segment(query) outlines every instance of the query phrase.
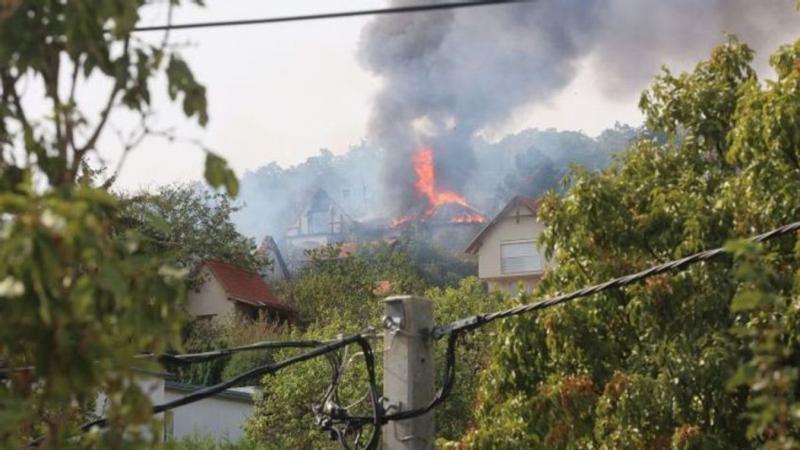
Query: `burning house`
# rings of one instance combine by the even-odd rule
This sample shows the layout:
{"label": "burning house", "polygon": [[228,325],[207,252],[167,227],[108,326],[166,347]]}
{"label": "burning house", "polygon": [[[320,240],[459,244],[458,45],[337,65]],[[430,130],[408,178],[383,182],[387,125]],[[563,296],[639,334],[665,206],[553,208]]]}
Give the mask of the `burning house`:
{"label": "burning house", "polygon": [[411,160],[415,177],[414,188],[414,199],[407,211],[391,221],[391,228],[401,231],[413,228],[425,238],[433,241],[449,249],[456,250],[469,240],[486,220],[486,216],[475,208],[469,205],[463,195],[438,187],[433,150],[428,147],[423,147],[412,154]]}
{"label": "burning house", "polygon": [[286,242],[292,262],[296,264],[301,263],[306,259],[305,251],[318,248],[327,245],[341,243],[347,241],[352,232],[355,222],[323,189],[317,189],[311,196],[307,204],[297,217],[292,226],[286,232]]}

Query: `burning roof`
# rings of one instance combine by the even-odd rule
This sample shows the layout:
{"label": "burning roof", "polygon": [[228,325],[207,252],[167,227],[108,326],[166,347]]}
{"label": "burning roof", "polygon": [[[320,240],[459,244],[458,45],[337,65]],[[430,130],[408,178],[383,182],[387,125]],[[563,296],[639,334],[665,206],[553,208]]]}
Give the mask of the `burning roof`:
{"label": "burning roof", "polygon": [[436,175],[432,148],[424,147],[412,154],[412,162],[416,178],[414,189],[419,201],[417,207],[392,221],[392,226],[397,227],[412,222],[449,223],[486,223],[486,216],[468,204],[463,196],[455,192],[439,189],[436,184]]}

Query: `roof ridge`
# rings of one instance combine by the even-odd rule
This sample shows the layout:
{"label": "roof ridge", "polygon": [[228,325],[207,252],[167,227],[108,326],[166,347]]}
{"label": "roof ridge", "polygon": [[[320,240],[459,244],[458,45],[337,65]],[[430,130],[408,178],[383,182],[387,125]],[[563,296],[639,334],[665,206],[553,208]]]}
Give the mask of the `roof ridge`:
{"label": "roof ridge", "polygon": [[487,223],[470,242],[466,248],[465,253],[475,254],[480,246],[483,236],[493,228],[504,214],[513,207],[520,204],[530,210],[535,216],[541,202],[541,197],[529,197],[518,194],[511,198],[501,210],[489,221]]}
{"label": "roof ridge", "polygon": [[203,265],[207,266],[222,287],[227,297],[234,300],[259,306],[270,306],[289,310],[293,309],[276,296],[271,286],[258,274],[231,263],[217,260],[213,258],[209,258],[204,261]]}

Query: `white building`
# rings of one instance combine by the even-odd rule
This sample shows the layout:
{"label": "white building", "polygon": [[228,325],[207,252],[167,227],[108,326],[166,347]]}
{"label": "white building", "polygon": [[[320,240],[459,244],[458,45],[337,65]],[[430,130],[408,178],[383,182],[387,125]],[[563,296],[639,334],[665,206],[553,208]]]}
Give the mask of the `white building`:
{"label": "white building", "polygon": [[[234,442],[244,438],[243,426],[254,410],[254,387],[242,387],[228,389],[213,396],[185,405],[173,409],[157,415],[158,420],[163,420],[163,440],[180,440],[194,435],[215,440],[228,440]],[[157,405],[176,400],[204,387],[173,382],[167,380],[171,375],[164,373],[154,373],[142,371],[141,376],[137,378],[137,384],[153,405]],[[95,403],[95,414],[98,418],[106,416],[107,397],[100,393]]]}
{"label": "white building", "polygon": [[[253,396],[255,388],[251,387],[242,387],[229,389],[211,397],[167,411],[164,415],[164,421],[165,433],[168,439],[180,440],[193,435],[205,436],[217,440],[227,439],[234,442],[244,438],[243,426],[248,418],[252,415],[254,407]],[[175,400],[193,392],[203,387],[165,381],[164,386],[163,400],[170,401]]]}
{"label": "white building", "polygon": [[314,193],[291,227],[287,230],[286,239],[289,249],[290,257],[294,263],[302,262],[306,259],[304,253],[305,251],[318,248],[327,245],[345,242],[352,229],[354,222],[336,202],[323,189],[318,189]]}
{"label": "white building", "polygon": [[488,283],[490,289],[515,293],[520,282],[528,292],[533,289],[543,273],[546,265],[545,259],[537,247],[537,239],[546,226],[535,217],[540,203],[538,199],[516,196],[475,236],[466,249],[466,253],[478,256],[479,278]]}

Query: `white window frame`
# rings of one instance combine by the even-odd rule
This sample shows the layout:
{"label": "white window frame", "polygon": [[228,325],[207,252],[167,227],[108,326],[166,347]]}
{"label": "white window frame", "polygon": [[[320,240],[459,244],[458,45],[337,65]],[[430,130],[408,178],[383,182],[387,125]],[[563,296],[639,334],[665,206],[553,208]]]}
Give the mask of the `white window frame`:
{"label": "white window frame", "polygon": [[[539,251],[535,239],[526,239],[522,240],[518,240],[504,241],[500,243],[500,272],[504,275],[511,275],[531,273],[540,273],[544,271],[545,263],[543,256]],[[507,258],[503,256],[503,247],[507,245],[513,245],[516,244],[533,244],[534,255],[530,256],[509,257]],[[534,269],[529,270],[526,265],[525,258],[533,258]],[[517,263],[523,266],[520,268],[515,268]],[[508,263],[512,267],[507,267]],[[516,260],[514,261],[506,261],[508,260]]]}

